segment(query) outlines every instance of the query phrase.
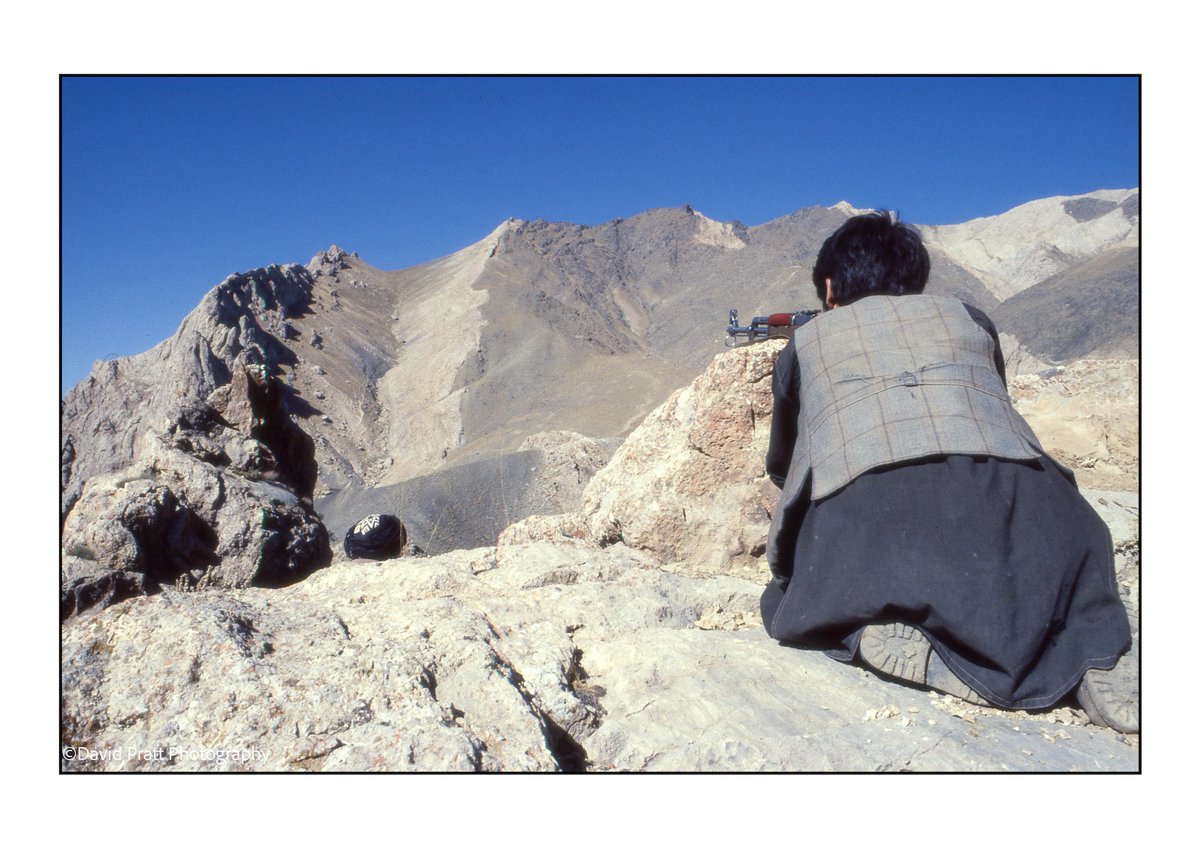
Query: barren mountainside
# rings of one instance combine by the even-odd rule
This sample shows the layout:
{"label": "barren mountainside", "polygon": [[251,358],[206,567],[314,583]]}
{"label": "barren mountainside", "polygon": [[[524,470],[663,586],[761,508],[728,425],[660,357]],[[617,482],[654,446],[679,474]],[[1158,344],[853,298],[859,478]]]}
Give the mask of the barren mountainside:
{"label": "barren mountainside", "polygon": [[1048,361],[1068,362],[1084,358],[1138,358],[1140,306],[1139,300],[1140,256],[1138,247],[1119,247],[1106,250],[1023,290],[1006,300],[992,315],[997,324],[1025,341],[1025,346],[1034,354]]}
{"label": "barren mountainside", "polygon": [[[317,479],[312,496],[335,537],[343,531],[368,492],[419,491],[430,526],[414,528],[420,539],[448,508],[439,502],[442,476],[467,463],[513,480],[512,500],[553,485],[538,468],[555,466],[553,451],[512,459],[531,436],[566,430],[613,446],[662,400],[701,371],[722,348],[726,311],[733,306],[744,316],[819,306],[809,275],[821,241],[856,210],[844,203],[831,208],[812,207],[755,227],[710,219],[690,207],[659,209],[593,226],[512,219],[458,253],[412,268],[385,272],[334,246],[301,265],[274,266],[231,276],[210,292],[171,338],[144,354],[101,362],[63,401],[63,520],[90,477],[129,466],[141,440],[181,405],[203,400],[246,364],[263,365],[281,382],[286,411],[313,441]],[[922,228],[934,262],[929,291],[953,295],[984,308],[1032,356],[1053,363],[1086,355],[1137,356],[1137,189],[1036,201],[999,216],[947,227]],[[483,527],[463,517],[463,542],[494,531],[493,515]]]}
{"label": "barren mountainside", "polygon": [[920,228],[928,246],[942,249],[952,261],[979,279],[1001,301],[1107,250],[1139,246],[1140,194],[1138,189],[1099,191],[1077,197],[1056,197],[1032,201],[1000,215],[977,219],[961,224]]}

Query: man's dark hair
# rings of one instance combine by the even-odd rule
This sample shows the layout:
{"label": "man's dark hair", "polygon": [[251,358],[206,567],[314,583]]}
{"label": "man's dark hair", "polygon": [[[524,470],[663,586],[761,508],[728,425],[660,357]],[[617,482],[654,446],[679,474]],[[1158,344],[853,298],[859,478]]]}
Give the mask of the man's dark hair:
{"label": "man's dark hair", "polygon": [[820,301],[826,300],[826,279],[832,280],[832,298],[835,305],[843,306],[870,295],[881,294],[894,295],[919,294],[924,290],[930,273],[930,259],[918,233],[888,211],[876,211],[851,218],[823,243],[814,266],[812,277]]}

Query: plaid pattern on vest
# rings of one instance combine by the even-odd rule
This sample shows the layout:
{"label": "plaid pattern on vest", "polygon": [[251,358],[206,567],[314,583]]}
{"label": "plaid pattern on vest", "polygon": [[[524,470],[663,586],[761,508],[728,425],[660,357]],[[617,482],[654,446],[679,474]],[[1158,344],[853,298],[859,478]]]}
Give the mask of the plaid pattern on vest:
{"label": "plaid pattern on vest", "polygon": [[797,443],[784,494],[801,486],[806,472],[812,471],[812,500],[827,496],[867,471],[891,464],[935,455],[960,454],[1026,459],[1045,454],[1034,432],[1014,408],[995,364],[993,338],[971,318],[960,301],[933,295],[872,296],[818,316],[795,333],[795,347],[800,369],[801,396]]}

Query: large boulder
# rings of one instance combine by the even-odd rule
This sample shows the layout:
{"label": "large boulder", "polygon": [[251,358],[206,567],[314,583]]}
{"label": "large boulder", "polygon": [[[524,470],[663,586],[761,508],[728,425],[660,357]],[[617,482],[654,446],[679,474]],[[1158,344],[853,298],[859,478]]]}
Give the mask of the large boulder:
{"label": "large boulder", "polygon": [[[733,573],[753,579],[766,579],[765,540],[779,491],[764,474],[773,403],[771,380],[775,360],[786,342],[771,340],[720,353],[700,376],[647,416],[585,488],[581,509],[557,516],[536,515],[510,525],[499,537],[501,546],[537,540],[583,541],[603,545],[618,541],[652,553],[669,567],[695,574]],[[1008,378],[1016,409],[1025,415],[1049,453],[1074,471],[1081,485],[1104,491],[1136,491],[1139,459],[1137,401],[1139,366],[1136,361],[1085,360]]]}
{"label": "large boulder", "polygon": [[278,585],[292,581],[330,562],[328,535],[312,507],[312,489],[315,478],[312,442],[290,418],[275,380],[261,366],[238,369],[230,382],[211,393],[208,400],[176,409],[160,428],[143,433],[133,464],[120,471],[88,479],[65,520],[62,533],[63,568],[61,602],[63,618],[168,584],[188,588]]}
{"label": "large boulder", "polygon": [[62,403],[62,435],[60,465],[61,513],[64,521],[90,477],[119,471],[133,463],[143,435],[157,428],[180,407],[203,401],[211,392],[228,383],[244,366],[261,366],[272,376],[296,361],[296,356],[282,341],[287,320],[308,311],[313,298],[313,279],[308,271],[300,265],[272,266],[230,276],[209,292],[181,324],[175,335],[142,354],[97,362],[89,376],[68,392]]}
{"label": "large boulder", "polygon": [[716,356],[706,371],[648,415],[586,487],[580,511],[553,517],[534,516],[507,528],[500,538],[501,545],[540,539],[583,539],[603,545],[619,542],[649,552],[669,566],[695,574],[733,573],[752,579],[766,578],[765,543],[778,490],[765,474],[764,460],[769,439],[772,404],[771,378],[775,360],[786,342],[777,339],[733,349]]}
{"label": "large boulder", "polygon": [[1049,367],[1034,373],[1009,377],[1009,390],[1016,409],[1026,418],[1044,446],[1055,458],[1072,469],[1080,486],[1104,490],[1135,491],[1139,488],[1140,455],[1139,414],[1140,363],[1136,360],[1080,360],[1064,366]]}

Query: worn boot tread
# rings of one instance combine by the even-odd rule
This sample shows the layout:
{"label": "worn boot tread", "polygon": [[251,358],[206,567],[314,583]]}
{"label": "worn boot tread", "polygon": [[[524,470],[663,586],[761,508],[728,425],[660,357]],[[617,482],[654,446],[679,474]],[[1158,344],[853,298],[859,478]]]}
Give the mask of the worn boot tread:
{"label": "worn boot tread", "polygon": [[869,666],[882,674],[949,694],[975,704],[986,705],[987,701],[956,676],[933,649],[932,645],[918,628],[898,623],[883,624],[865,627],[861,638],[859,649],[861,659]]}

